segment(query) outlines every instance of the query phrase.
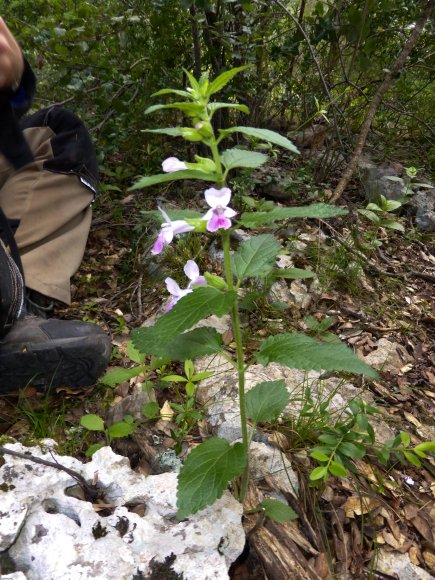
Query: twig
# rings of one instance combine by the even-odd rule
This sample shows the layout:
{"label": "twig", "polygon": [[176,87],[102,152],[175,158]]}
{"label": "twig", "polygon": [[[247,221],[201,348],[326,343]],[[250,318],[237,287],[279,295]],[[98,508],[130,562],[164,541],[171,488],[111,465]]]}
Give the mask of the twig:
{"label": "twig", "polygon": [[34,456],[8,449],[4,446],[0,446],[0,453],[6,454],[27,460],[62,471],[73,477],[86,492],[91,500],[95,500],[101,497],[101,490],[97,489],[93,486],[88,484],[85,478],[79,473],[58,463],[45,460]]}

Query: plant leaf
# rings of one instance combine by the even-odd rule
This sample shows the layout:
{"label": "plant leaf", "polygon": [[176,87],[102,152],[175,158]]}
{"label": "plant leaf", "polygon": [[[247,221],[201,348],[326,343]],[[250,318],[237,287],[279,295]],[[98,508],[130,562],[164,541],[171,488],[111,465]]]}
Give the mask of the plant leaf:
{"label": "plant leaf", "polygon": [[310,452],[310,456],[316,460],[318,461],[325,462],[329,461],[329,457],[326,454],[319,451],[317,451],[314,449]]}
{"label": "plant leaf", "polygon": [[294,520],[298,518],[298,516],[295,511],[283,502],[275,499],[264,499],[259,505],[264,511],[264,515],[277,522],[282,522]]}
{"label": "plant leaf", "polygon": [[249,109],[246,105],[234,103],[214,102],[210,103],[207,106],[210,116],[213,116],[216,111],[220,109],[227,108],[235,109],[247,114],[249,114]]}
{"label": "plant leaf", "polygon": [[263,234],[244,241],[232,257],[232,265],[236,276],[240,279],[257,276],[263,276],[269,273],[275,264],[276,258],[280,249],[280,245],[271,234]]}
{"label": "plant leaf", "polygon": [[102,418],[97,415],[93,414],[88,414],[81,417],[80,421],[80,425],[91,431],[99,431],[104,432],[105,428],[104,427],[104,422]]}
{"label": "plant leaf", "polygon": [[135,366],[130,368],[124,369],[115,369],[107,372],[103,377],[99,379],[99,382],[112,388],[114,388],[119,384],[125,381],[127,381],[143,372],[143,367],[139,366]]}
{"label": "plant leaf", "polygon": [[244,447],[241,443],[237,443],[232,446],[223,438],[211,438],[192,450],[187,457],[182,468],[178,478],[177,503],[178,510],[177,519],[181,520],[211,504],[217,499],[221,497],[231,480],[240,475],[246,465],[246,452]]}
{"label": "plant leaf", "polygon": [[310,473],[309,480],[314,481],[327,477],[327,475],[328,471],[326,466],[320,466],[316,468]]}
{"label": "plant leaf", "polygon": [[90,445],[86,451],[85,454],[86,457],[90,457],[97,451],[103,447],[104,447],[104,445],[100,443],[96,443],[91,445]]}
{"label": "plant leaf", "polygon": [[143,188],[162,183],[185,179],[197,179],[207,181],[216,181],[216,175],[207,173],[197,170],[181,170],[170,173],[158,174],[151,176],[146,176],[142,177],[132,186],[127,191],[131,191]]}
{"label": "plant leaf", "polygon": [[219,91],[231,81],[234,76],[245,69],[249,68],[249,65],[243,65],[245,66],[236,67],[222,73],[211,82],[208,88],[207,94],[210,96]]}
{"label": "plant leaf", "polygon": [[130,360],[138,364],[143,364],[144,362],[145,356],[141,353],[134,347],[133,343],[130,339],[127,344],[126,350],[127,354]]}
{"label": "plant leaf", "polygon": [[285,333],[269,337],[261,344],[260,350],[257,354],[257,361],[265,366],[271,362],[276,362],[292,368],[307,370],[326,370],[345,371],[358,374],[365,374],[372,377],[377,377],[377,373],[368,365],[356,357],[352,350],[340,343],[319,342],[312,338],[300,333]]}
{"label": "plant leaf", "polygon": [[157,417],[159,413],[159,406],[156,402],[152,401],[144,404],[141,410],[143,415],[147,418],[150,419]]}
{"label": "plant leaf", "polygon": [[306,218],[324,219],[347,214],[347,211],[331,205],[320,203],[302,207],[296,207],[282,208],[276,207],[270,211],[266,212],[255,212],[243,213],[238,222],[242,225],[248,228],[255,228],[261,225],[267,225],[279,220]]}
{"label": "plant leaf", "polygon": [[[200,287],[194,289],[192,293],[185,296],[166,314],[159,319],[153,327],[134,329],[132,333],[132,338],[135,346],[141,352],[163,356],[155,351],[169,351],[169,345],[176,337],[210,314],[216,314],[219,318],[228,312],[237,298],[236,292],[221,291],[211,287]],[[215,336],[209,333],[208,337]]]}
{"label": "plant leaf", "polygon": [[259,167],[268,161],[268,156],[262,153],[234,148],[224,151],[220,157],[223,164],[227,169],[231,169],[239,167],[255,168]]}
{"label": "plant leaf", "polygon": [[145,133],[163,134],[171,136],[182,136],[182,132],[179,127],[174,127],[172,128],[150,129],[146,129],[141,131]]}
{"label": "plant leaf", "polygon": [[246,393],[246,411],[247,417],[252,419],[255,423],[275,421],[289,403],[289,396],[287,390],[286,385],[284,380],[262,382],[256,385]]}
{"label": "plant leaf", "polygon": [[295,145],[288,139],[280,134],[268,129],[262,129],[242,126],[238,126],[219,131],[221,135],[225,135],[236,132],[264,141],[280,146],[294,153],[299,153],[299,151]]}
{"label": "plant leaf", "polygon": [[136,426],[133,424],[122,421],[115,423],[108,428],[108,434],[113,438],[118,438],[125,437],[129,435],[134,431]]}
{"label": "plant leaf", "polygon": [[178,360],[183,361],[217,353],[222,351],[222,335],[218,333],[214,328],[202,327],[179,335],[164,348],[159,356],[166,356],[172,360]]}
{"label": "plant leaf", "polygon": [[341,454],[351,458],[352,459],[359,459],[363,457],[366,452],[364,446],[355,444],[353,443],[344,441],[339,445],[338,450]]}
{"label": "plant leaf", "polygon": [[203,106],[197,103],[193,102],[190,103],[186,102],[175,102],[173,103],[163,104],[159,104],[153,105],[147,108],[144,112],[145,115],[150,114],[156,111],[166,109],[176,109],[181,111],[189,115],[195,116],[200,115],[203,109]]}
{"label": "plant leaf", "polygon": [[332,461],[328,468],[330,473],[335,476],[338,477],[346,477],[348,474],[347,470],[342,464],[337,462],[338,461]]}
{"label": "plant leaf", "polygon": [[193,99],[193,95],[187,91],[180,90],[174,89],[162,89],[150,95],[153,97],[160,96],[160,95],[173,94],[187,98],[192,99]]}

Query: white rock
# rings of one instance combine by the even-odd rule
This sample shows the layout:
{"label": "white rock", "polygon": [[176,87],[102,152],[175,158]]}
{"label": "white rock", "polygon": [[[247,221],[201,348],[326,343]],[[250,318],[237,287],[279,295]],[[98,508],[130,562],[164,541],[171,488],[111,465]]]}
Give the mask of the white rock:
{"label": "white rock", "polygon": [[27,580],[27,576],[25,576],[25,574],[21,572],[14,572],[14,573],[3,575],[1,575],[1,580]]}
{"label": "white rock", "polygon": [[[74,458],[45,453],[37,446],[30,450],[32,455],[55,461],[80,473],[89,481],[95,477],[105,491],[105,502],[115,506],[114,513],[108,516],[99,516],[90,503],[65,494],[65,489],[76,484],[75,480],[65,472],[6,455],[4,464],[0,469],[0,481],[16,487],[9,491],[0,493],[1,506],[8,500],[8,512],[0,521],[0,536],[3,541],[3,549],[8,549],[18,571],[25,573],[28,580],[94,579],[101,580],[130,579],[140,573],[148,575],[153,562],[162,562],[173,555],[172,569],[183,574],[186,580],[228,579],[228,568],[243,550],[245,541],[241,520],[242,506],[227,492],[214,504],[182,522],[176,521],[176,474],[170,473],[146,477],[131,471],[128,459],[117,455],[107,446],[94,454],[91,462],[84,465]],[[144,517],[130,511],[124,506],[136,503],[145,503],[146,510]],[[18,443],[7,446],[21,452],[28,451]],[[16,518],[17,512],[26,514],[21,520]]]}
{"label": "white rock", "polygon": [[401,580],[433,580],[434,576],[433,576],[421,568],[415,565],[411,562],[408,554],[401,554],[397,552],[388,552],[380,548],[376,558],[375,565],[375,570]]}
{"label": "white rock", "polygon": [[386,371],[396,373],[406,364],[413,360],[402,346],[396,343],[391,342],[385,338],[381,338],[376,345],[376,349],[368,354],[367,356],[362,357],[367,364],[380,371]]}
{"label": "white rock", "polygon": [[272,475],[280,484],[280,488],[297,496],[299,489],[299,485],[297,477],[287,457],[277,448],[266,444],[254,441],[251,445],[250,452],[250,460],[251,474],[255,481],[260,481],[264,478],[264,474]]}

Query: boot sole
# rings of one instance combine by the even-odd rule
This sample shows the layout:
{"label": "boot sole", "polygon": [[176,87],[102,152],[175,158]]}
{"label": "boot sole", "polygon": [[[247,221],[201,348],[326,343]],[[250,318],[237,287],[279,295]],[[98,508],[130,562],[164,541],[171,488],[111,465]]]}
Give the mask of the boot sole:
{"label": "boot sole", "polygon": [[56,387],[85,387],[93,385],[106,368],[111,355],[111,343],[108,336],[102,334],[83,338],[63,339],[52,341],[48,344],[31,344],[18,351],[6,352],[0,352],[0,392],[14,391],[29,385],[43,387],[47,390]]}

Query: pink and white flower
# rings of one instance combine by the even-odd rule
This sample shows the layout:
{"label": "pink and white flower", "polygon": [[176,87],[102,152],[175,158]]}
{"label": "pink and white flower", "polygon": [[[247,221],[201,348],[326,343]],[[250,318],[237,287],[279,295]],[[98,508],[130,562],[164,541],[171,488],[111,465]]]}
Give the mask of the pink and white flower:
{"label": "pink and white flower", "polygon": [[165,310],[165,313],[171,310],[176,303],[183,297],[192,292],[194,287],[206,285],[206,281],[204,276],[200,275],[199,269],[196,263],[192,260],[188,260],[184,268],[184,272],[190,281],[186,289],[181,289],[175,280],[169,277],[165,279],[166,286],[168,291],[171,295],[171,298]]}
{"label": "pink and white flower", "polygon": [[224,187],[219,190],[214,188],[210,188],[205,191],[205,200],[211,209],[204,215],[202,219],[207,220],[207,231],[214,232],[220,229],[229,229],[232,224],[230,218],[231,218],[238,214],[232,209],[228,207],[231,197],[231,189]]}
{"label": "pink and white flower", "polygon": [[162,223],[160,232],[150,252],[154,255],[160,254],[165,245],[169,245],[172,241],[175,235],[187,232],[194,230],[194,227],[190,225],[184,220],[177,220],[171,221],[168,215],[159,206],[158,208],[166,221]]}
{"label": "pink and white flower", "polygon": [[182,161],[175,157],[169,157],[162,162],[162,168],[165,173],[171,173],[179,171],[188,169],[186,164]]}

